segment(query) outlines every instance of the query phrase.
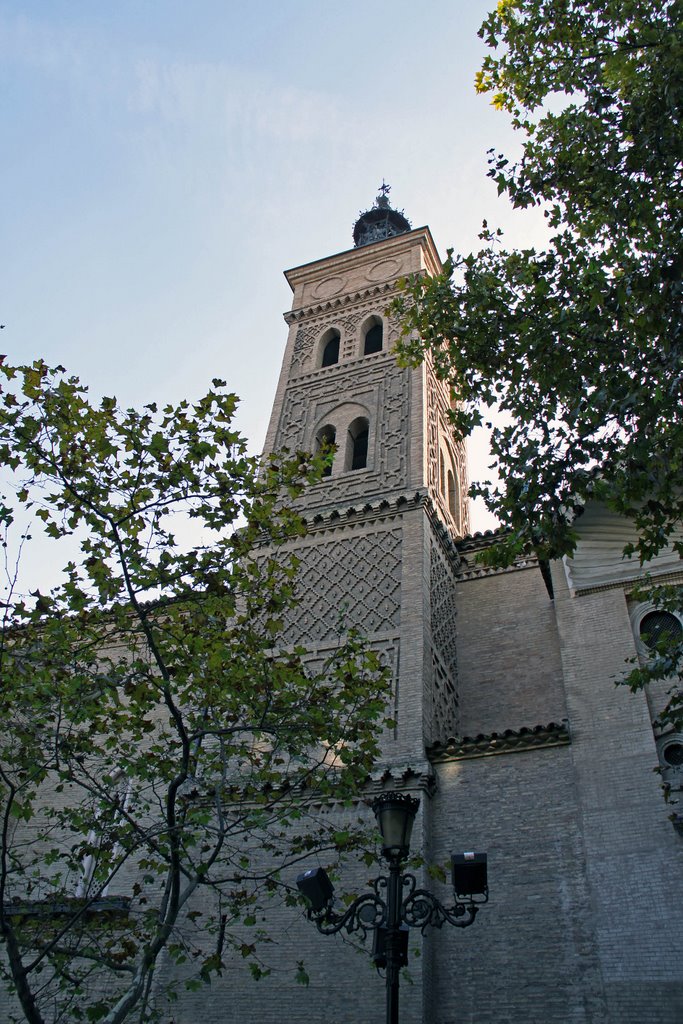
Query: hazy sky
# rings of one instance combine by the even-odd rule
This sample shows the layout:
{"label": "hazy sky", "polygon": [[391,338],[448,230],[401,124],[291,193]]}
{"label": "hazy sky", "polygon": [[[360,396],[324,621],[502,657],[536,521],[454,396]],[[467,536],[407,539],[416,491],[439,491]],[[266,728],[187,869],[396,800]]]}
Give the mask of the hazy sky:
{"label": "hazy sky", "polygon": [[[511,243],[528,244],[540,227],[538,220],[511,213],[486,176],[486,150],[515,144],[505,118],[474,92],[473,79],[485,51],[475,32],[494,0],[395,0],[391,4],[374,0],[249,0],[0,0],[0,49],[2,180],[0,346],[16,361],[42,357],[80,375],[96,394],[115,394],[124,405],[199,397],[213,376],[223,376],[242,399],[239,423],[257,451],[263,441],[286,338],[282,314],[291,304],[282,270],[352,247],[351,228],[359,211],[371,205],[383,177],[392,185],[391,200],[418,226],[429,223],[438,248],[473,249],[482,219],[506,228]],[[491,525],[477,516],[473,529]]]}

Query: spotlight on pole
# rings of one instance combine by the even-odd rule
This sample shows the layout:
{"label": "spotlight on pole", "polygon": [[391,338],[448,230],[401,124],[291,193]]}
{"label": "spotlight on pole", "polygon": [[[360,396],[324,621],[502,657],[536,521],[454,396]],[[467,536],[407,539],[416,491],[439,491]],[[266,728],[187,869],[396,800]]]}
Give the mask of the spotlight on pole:
{"label": "spotlight on pole", "polygon": [[323,868],[314,868],[299,875],[296,880],[297,887],[307,901],[311,912],[317,913],[323,910],[332,899],[334,888],[327,874]]}
{"label": "spotlight on pole", "polygon": [[465,899],[480,895],[488,896],[487,873],[487,854],[483,852],[466,852],[459,854],[452,854],[451,858],[453,890],[456,898]]}
{"label": "spotlight on pole", "polygon": [[412,829],[420,804],[419,798],[393,791],[378,795],[372,805],[382,837],[382,853],[390,872],[370,881],[371,891],[359,896],[344,908],[336,909],[332,884],[322,867],[299,874],[297,885],[307,903],[307,915],[322,934],[330,935],[345,930],[349,933],[373,934],[373,961],[378,969],[386,968],[386,1024],[398,1024],[399,988],[400,968],[407,964],[409,928],[418,928],[424,933],[428,926],[440,928],[446,923],[461,929],[473,924],[481,905],[488,902],[487,853],[469,852],[451,855],[452,878],[454,903],[447,907],[429,891],[418,886],[416,876],[402,871],[403,861],[408,857]]}

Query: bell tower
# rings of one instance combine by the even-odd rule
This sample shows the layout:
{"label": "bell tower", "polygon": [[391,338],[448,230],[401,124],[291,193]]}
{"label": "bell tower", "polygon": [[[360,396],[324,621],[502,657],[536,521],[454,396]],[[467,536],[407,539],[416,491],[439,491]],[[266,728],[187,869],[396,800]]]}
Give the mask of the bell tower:
{"label": "bell tower", "polygon": [[401,326],[387,310],[403,276],[438,273],[441,263],[428,227],[413,229],[403,213],[390,207],[387,186],[383,184],[373,206],[358,217],[353,230],[354,248],[286,271],[293,295],[292,309],[285,316],[290,332],[264,450],[316,450],[324,441],[336,447],[330,474],[300,499],[310,532],[296,552],[301,561],[298,606],[287,624],[287,635],[322,657],[336,642],[340,628],[357,626],[393,669],[396,729],[382,747],[387,770],[403,779],[407,769],[426,780],[430,773],[424,745],[444,740],[457,732],[457,683],[455,658],[454,571],[459,559],[453,541],[469,531],[465,447],[453,438],[448,419],[450,395],[428,364],[415,368],[398,366],[395,351]]}

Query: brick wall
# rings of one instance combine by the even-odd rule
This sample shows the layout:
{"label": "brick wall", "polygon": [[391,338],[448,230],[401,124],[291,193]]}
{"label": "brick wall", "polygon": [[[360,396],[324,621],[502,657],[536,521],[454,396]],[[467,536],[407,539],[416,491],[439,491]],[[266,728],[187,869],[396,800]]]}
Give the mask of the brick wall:
{"label": "brick wall", "polygon": [[525,569],[492,574],[457,583],[457,641],[458,683],[460,698],[460,734],[470,736],[558,721],[567,716],[562,686],[562,671],[554,609],[537,566]]}
{"label": "brick wall", "polygon": [[455,761],[438,766],[439,788],[431,809],[433,854],[438,861],[447,861],[452,851],[481,850],[488,852],[490,899],[470,928],[460,931],[447,925],[431,937],[435,990],[430,1024],[562,1024],[605,1020],[602,983],[588,889],[585,878],[585,862],[570,748],[566,747]]}
{"label": "brick wall", "polygon": [[636,1024],[683,1019],[683,938],[679,910],[683,861],[683,844],[671,826],[655,770],[657,757],[647,701],[643,693],[634,695],[614,682],[623,675],[627,659],[636,653],[624,592],[619,587],[571,597],[560,566],[555,568],[556,605],[572,739],[571,751],[598,945],[608,1003],[609,1020]]}

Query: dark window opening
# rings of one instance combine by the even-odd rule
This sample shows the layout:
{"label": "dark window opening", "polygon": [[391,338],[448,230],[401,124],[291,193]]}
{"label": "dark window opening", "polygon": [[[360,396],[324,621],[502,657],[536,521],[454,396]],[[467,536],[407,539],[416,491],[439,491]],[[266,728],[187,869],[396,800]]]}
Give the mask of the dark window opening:
{"label": "dark window opening", "polygon": [[448,472],[448,505],[451,516],[457,521],[457,502],[456,487],[454,474],[450,469]]}
{"label": "dark window opening", "polygon": [[365,335],[364,344],[364,355],[376,353],[382,351],[383,343],[383,327],[381,323],[377,323],[369,328]]}
{"label": "dark window opening", "polygon": [[340,336],[339,332],[334,330],[325,345],[323,350],[321,366],[325,367],[337,364],[339,362]]}
{"label": "dark window opening", "polygon": [[354,440],[353,447],[352,470],[365,468],[367,464],[368,438],[368,430],[367,428],[358,434]]}
{"label": "dark window opening", "polygon": [[676,767],[683,766],[683,743],[675,742],[666,746],[663,751],[663,759],[669,766]]}
{"label": "dark window opening", "polygon": [[316,439],[316,448],[317,452],[323,452],[328,455],[329,461],[323,471],[323,477],[327,477],[331,476],[332,470],[332,465],[335,449],[336,431],[333,425],[325,425],[318,433]]}
{"label": "dark window opening", "polygon": [[347,463],[348,468],[352,470],[364,469],[367,465],[368,450],[369,425],[367,420],[361,418],[352,423],[349,430],[350,457]]}
{"label": "dark window opening", "polygon": [[672,644],[678,641],[683,633],[683,627],[678,618],[668,611],[653,611],[644,616],[640,624],[640,638],[648,648],[655,649],[661,644]]}

